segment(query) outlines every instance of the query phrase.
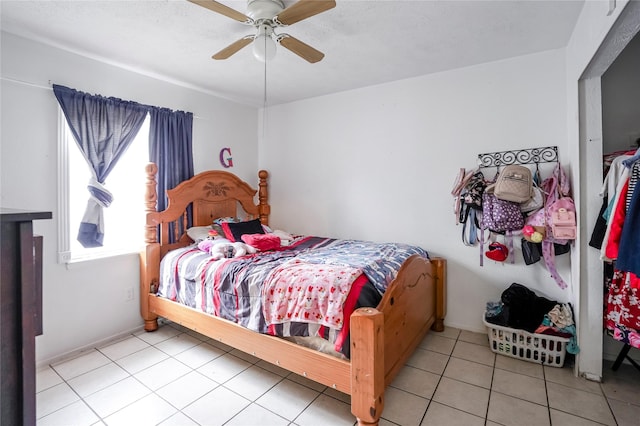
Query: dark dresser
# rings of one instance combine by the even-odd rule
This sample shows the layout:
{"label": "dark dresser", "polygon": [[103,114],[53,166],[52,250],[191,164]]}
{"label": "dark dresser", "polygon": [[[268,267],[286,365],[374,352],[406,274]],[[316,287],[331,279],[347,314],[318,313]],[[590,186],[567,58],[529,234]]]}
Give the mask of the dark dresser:
{"label": "dark dresser", "polygon": [[36,424],[35,396],[35,336],[42,333],[42,237],[33,235],[33,220],[52,219],[52,212],[25,211],[14,209],[0,208],[0,239],[1,243],[0,262],[0,346],[1,350],[0,371],[0,425],[21,425],[30,426]]}

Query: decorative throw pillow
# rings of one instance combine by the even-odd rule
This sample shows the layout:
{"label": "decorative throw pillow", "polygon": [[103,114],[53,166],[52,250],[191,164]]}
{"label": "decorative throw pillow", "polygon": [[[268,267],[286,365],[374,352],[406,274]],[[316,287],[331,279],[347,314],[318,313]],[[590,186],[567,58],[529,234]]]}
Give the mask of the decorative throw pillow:
{"label": "decorative throw pillow", "polygon": [[237,218],[233,217],[221,217],[216,219],[215,219],[212,224],[212,228],[221,236],[225,236],[222,226],[223,223],[231,222],[233,223],[237,222],[241,222],[241,220]]}
{"label": "decorative throw pillow", "polygon": [[[222,217],[214,220],[212,226],[213,229],[218,232],[219,236],[225,236],[224,231],[222,228],[222,223],[239,223],[245,221],[245,220],[235,217]],[[264,233],[273,233],[272,229],[266,225],[262,225]]]}
{"label": "decorative throw pillow", "polygon": [[265,233],[261,223],[259,219],[255,219],[249,221],[233,223],[229,222],[225,222],[221,224],[224,234],[226,238],[233,242],[240,241],[243,234],[263,234]]}
{"label": "decorative throw pillow", "polygon": [[198,226],[192,227],[187,229],[186,233],[193,241],[197,243],[208,238],[209,236],[209,232],[212,228],[209,226]]}
{"label": "decorative throw pillow", "polygon": [[281,242],[280,237],[274,234],[261,234],[245,234],[241,236],[242,241],[260,251],[264,251],[277,249],[281,246]]}

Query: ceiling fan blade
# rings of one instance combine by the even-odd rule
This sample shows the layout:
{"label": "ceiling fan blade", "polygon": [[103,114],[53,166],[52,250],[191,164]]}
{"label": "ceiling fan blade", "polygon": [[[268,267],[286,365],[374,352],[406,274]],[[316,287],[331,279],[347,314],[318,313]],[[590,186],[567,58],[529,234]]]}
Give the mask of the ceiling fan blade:
{"label": "ceiling fan blade", "polygon": [[193,3],[208,9],[226,16],[230,18],[240,22],[249,24],[253,24],[253,20],[247,16],[240,12],[223,4],[213,0],[187,0]]}
{"label": "ceiling fan blade", "polygon": [[220,60],[226,59],[228,58],[252,42],[255,36],[247,36],[241,39],[240,39],[218,52],[212,56],[213,59]]}
{"label": "ceiling fan blade", "polygon": [[297,22],[328,10],[336,6],[336,2],[333,0],[299,0],[299,1],[288,7],[275,17],[274,16],[273,21],[280,25],[290,25]]}
{"label": "ceiling fan blade", "polygon": [[293,37],[286,34],[279,34],[279,43],[286,48],[297,55],[311,63],[315,63],[323,59],[324,55],[323,53],[297,39]]}

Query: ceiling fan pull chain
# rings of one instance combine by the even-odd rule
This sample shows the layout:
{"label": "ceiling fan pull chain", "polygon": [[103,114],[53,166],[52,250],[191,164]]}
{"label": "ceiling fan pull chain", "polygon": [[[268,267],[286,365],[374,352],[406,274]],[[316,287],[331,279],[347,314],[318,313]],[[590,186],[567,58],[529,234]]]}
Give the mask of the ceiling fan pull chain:
{"label": "ceiling fan pull chain", "polygon": [[263,100],[262,123],[262,138],[264,139],[266,136],[267,109],[267,60],[264,63],[264,82]]}
{"label": "ceiling fan pull chain", "polygon": [[267,103],[267,61],[265,61],[264,64],[264,84],[263,103],[263,107],[266,111]]}

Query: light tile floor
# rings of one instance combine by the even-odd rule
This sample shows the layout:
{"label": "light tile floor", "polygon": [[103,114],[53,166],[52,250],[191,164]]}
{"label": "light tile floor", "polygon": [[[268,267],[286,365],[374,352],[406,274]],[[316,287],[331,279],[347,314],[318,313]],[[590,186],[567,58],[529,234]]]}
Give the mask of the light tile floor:
{"label": "light tile floor", "polygon": [[[39,369],[37,376],[37,424],[73,426],[90,425],[218,425],[251,426],[275,425],[292,426],[352,425],[356,422],[350,412],[349,396],[313,382],[169,322],[153,333],[138,332],[105,346],[86,351],[74,358]],[[430,332],[386,392],[381,425],[459,425],[464,426],[525,425],[640,425],[640,371],[625,363],[616,373],[611,370],[611,363],[605,363],[603,384],[574,377],[570,367],[556,368],[493,354],[489,349],[487,335],[448,328],[442,333]]]}

